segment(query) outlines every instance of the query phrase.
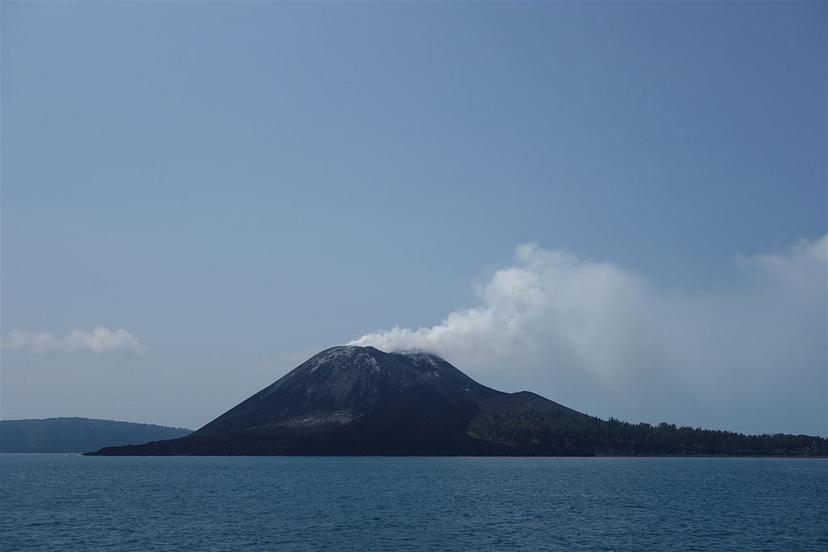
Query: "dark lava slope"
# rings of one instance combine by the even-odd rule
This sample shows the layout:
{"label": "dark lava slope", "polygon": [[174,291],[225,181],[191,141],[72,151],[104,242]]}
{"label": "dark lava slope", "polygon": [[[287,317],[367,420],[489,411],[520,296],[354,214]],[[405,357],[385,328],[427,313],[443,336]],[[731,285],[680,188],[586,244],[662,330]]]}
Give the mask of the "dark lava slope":
{"label": "dark lava slope", "polygon": [[484,441],[469,434],[470,421],[480,412],[509,412],[532,410],[575,416],[582,415],[537,395],[527,392],[508,394],[481,385],[438,356],[422,352],[386,353],[372,347],[341,346],[328,349],[314,356],[280,379],[185,438],[134,446],[105,448],[95,454],[105,455],[230,454],[413,455],[508,454],[511,448],[501,443]]}

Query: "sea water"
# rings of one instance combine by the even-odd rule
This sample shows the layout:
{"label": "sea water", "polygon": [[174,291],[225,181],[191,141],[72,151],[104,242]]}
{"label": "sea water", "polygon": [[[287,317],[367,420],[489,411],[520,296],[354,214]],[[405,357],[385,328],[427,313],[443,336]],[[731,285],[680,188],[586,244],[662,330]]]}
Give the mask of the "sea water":
{"label": "sea water", "polygon": [[334,551],[415,550],[828,550],[828,459],[687,458],[459,458],[221,457],[85,457],[77,455],[5,455],[0,455],[0,549],[57,551],[246,550],[329,550]]}

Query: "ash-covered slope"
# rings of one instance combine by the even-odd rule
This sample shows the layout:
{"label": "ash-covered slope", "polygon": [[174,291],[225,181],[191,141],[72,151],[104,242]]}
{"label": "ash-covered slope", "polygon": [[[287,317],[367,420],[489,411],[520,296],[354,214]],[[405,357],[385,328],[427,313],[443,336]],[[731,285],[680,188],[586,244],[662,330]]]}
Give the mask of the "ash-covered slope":
{"label": "ash-covered slope", "polygon": [[97,454],[398,454],[446,455],[508,453],[503,444],[476,439],[467,432],[471,421],[479,412],[506,412],[534,410],[581,416],[576,412],[531,393],[507,394],[481,385],[438,356],[423,352],[386,353],[371,347],[341,346],[322,351],[274,383],[249,398],[184,439],[156,442],[145,445],[102,449]]}

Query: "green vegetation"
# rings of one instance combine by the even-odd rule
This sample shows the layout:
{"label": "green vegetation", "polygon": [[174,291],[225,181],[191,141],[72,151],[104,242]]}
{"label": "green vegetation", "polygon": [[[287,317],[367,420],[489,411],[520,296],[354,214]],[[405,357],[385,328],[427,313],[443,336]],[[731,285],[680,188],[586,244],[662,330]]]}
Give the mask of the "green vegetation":
{"label": "green vegetation", "polygon": [[811,456],[828,455],[828,439],[802,435],[747,435],[731,432],[678,426],[664,423],[654,426],[646,423],[632,424],[613,419],[607,421],[588,416],[532,411],[518,412],[482,412],[471,421],[468,432],[474,438],[509,446],[521,454],[606,455],[730,455]]}

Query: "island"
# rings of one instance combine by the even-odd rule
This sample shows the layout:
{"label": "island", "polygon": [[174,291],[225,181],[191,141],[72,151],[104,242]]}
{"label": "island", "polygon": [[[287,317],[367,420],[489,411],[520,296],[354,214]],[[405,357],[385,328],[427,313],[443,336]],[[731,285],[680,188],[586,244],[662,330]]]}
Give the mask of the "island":
{"label": "island", "polygon": [[0,453],[63,453],[82,452],[104,447],[144,443],[148,441],[172,439],[183,437],[191,433],[190,429],[162,426],[158,425],[76,417],[61,417],[57,418],[6,420],[0,420]]}
{"label": "island", "polygon": [[325,349],[273,383],[188,436],[133,445],[106,447],[87,454],[94,455],[297,455],[552,456],[649,455],[696,455],[828,456],[828,439],[805,435],[752,435],[663,424],[633,424],[612,419],[603,420],[572,409],[531,392],[505,393],[480,384],[437,355],[420,351],[387,353],[372,347],[342,346]]}

